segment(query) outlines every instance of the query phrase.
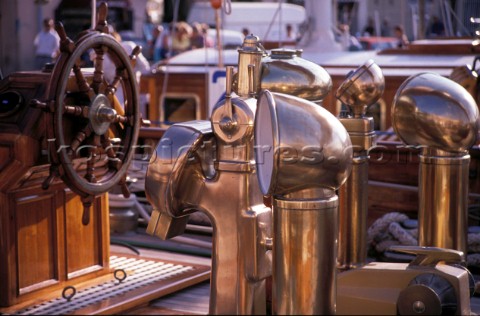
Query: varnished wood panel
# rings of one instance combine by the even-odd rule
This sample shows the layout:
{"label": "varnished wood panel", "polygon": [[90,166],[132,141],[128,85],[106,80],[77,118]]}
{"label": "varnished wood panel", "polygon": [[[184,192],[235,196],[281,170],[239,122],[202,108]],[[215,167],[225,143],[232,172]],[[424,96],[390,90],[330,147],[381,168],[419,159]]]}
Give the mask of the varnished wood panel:
{"label": "varnished wood panel", "polygon": [[54,195],[50,194],[36,195],[19,198],[15,200],[16,208],[17,253],[18,275],[18,282],[20,290],[30,287],[45,281],[54,280],[58,280],[58,273],[56,268],[55,237],[56,232],[55,225],[55,204]]}
{"label": "varnished wood panel", "polygon": [[65,197],[70,203],[65,207],[66,217],[66,246],[68,274],[96,265],[102,264],[99,252],[99,233],[97,228],[99,224],[98,200],[94,203],[90,209],[90,221],[88,225],[82,225],[83,205],[79,199],[73,199],[74,195],[66,192]]}
{"label": "varnished wood panel", "polygon": [[400,143],[387,145],[380,143],[370,151],[369,164],[369,180],[370,180],[416,186],[418,185],[418,176],[419,160],[418,156],[419,150],[407,148]]}
{"label": "varnished wood panel", "polygon": [[83,274],[93,272],[102,268],[108,266],[109,236],[108,232],[109,228],[108,198],[105,196],[96,198],[90,209],[90,221],[88,225],[82,225],[83,206],[80,200],[70,191],[66,191],[64,197],[66,200],[65,206],[66,222],[66,243],[67,277],[70,278],[79,276]]}

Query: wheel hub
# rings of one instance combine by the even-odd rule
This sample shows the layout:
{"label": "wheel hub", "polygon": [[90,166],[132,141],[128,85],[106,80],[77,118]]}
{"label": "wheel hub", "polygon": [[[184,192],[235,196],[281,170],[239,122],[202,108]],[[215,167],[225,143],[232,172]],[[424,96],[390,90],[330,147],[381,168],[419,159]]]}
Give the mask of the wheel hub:
{"label": "wheel hub", "polygon": [[98,135],[102,135],[106,133],[111,124],[116,120],[117,112],[111,107],[110,102],[106,96],[102,94],[96,96],[91,105],[89,115],[90,123],[94,132]]}

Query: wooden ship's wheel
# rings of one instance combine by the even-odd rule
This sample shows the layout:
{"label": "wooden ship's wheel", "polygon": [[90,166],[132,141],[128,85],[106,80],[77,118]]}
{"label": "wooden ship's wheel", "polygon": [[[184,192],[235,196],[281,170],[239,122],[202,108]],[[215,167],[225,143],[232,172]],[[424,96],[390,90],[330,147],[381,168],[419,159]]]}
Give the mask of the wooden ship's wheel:
{"label": "wooden ship's wheel", "polygon": [[[107,192],[117,185],[121,185],[123,194],[128,197],[129,193],[126,184],[127,169],[135,151],[141,120],[140,114],[138,89],[133,68],[141,48],[137,46],[129,57],[119,42],[109,33],[106,19],[108,10],[107,3],[102,3],[99,8],[97,26],[93,29],[82,32],[74,42],[68,38],[61,23],[57,23],[56,29],[60,37],[61,53],[54,67],[47,92],[47,100],[32,100],[31,105],[47,112],[47,131],[51,163],[50,174],[43,183],[42,188],[47,189],[55,177],[60,177],[72,191],[81,196],[84,207],[82,222],[87,225],[89,221],[89,209],[95,196]],[[94,51],[93,68],[82,68],[83,57]],[[109,82],[106,77],[106,59],[114,65],[114,78]],[[69,81],[72,73],[75,80]],[[121,93],[121,97],[117,98],[117,93]]]}

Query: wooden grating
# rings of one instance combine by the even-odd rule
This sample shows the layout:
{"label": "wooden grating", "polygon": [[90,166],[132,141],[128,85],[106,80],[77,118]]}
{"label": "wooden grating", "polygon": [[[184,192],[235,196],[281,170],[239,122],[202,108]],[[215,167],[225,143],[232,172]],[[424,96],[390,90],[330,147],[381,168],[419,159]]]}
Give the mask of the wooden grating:
{"label": "wooden grating", "polygon": [[[123,255],[111,255],[110,260],[110,265],[112,272],[107,279],[103,278],[98,282],[91,282],[87,285],[75,287],[76,293],[69,301],[63,297],[61,292],[54,298],[42,301],[37,300],[35,304],[24,306],[20,309],[11,308],[3,313],[13,315],[82,315],[117,314],[149,302],[153,300],[209,279],[210,275],[210,267],[206,266],[181,263],[121,254]],[[123,270],[126,274],[126,278],[121,282],[113,276],[115,271],[117,276],[123,276]],[[72,293],[71,288],[67,293]]]}

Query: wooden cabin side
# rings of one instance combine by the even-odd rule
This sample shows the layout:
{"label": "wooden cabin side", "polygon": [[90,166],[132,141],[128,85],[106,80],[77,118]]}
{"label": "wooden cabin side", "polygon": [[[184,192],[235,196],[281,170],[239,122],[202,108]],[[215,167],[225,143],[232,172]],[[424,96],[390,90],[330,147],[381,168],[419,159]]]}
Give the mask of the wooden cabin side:
{"label": "wooden cabin side", "polygon": [[[156,126],[165,125],[165,121],[176,122],[200,119],[206,119],[208,115],[208,106],[207,102],[208,98],[207,75],[204,73],[170,73],[158,72],[155,73],[143,75],[140,82],[140,93],[146,94],[150,94],[147,110],[147,118]],[[192,109],[192,104],[186,104],[176,106],[176,109],[172,109],[170,114],[175,116],[170,121],[168,117],[167,118],[164,109],[169,105],[164,103],[162,92],[166,91],[166,97],[171,97],[172,99],[185,100],[193,99],[196,103]],[[165,80],[167,83],[164,88]]]}

